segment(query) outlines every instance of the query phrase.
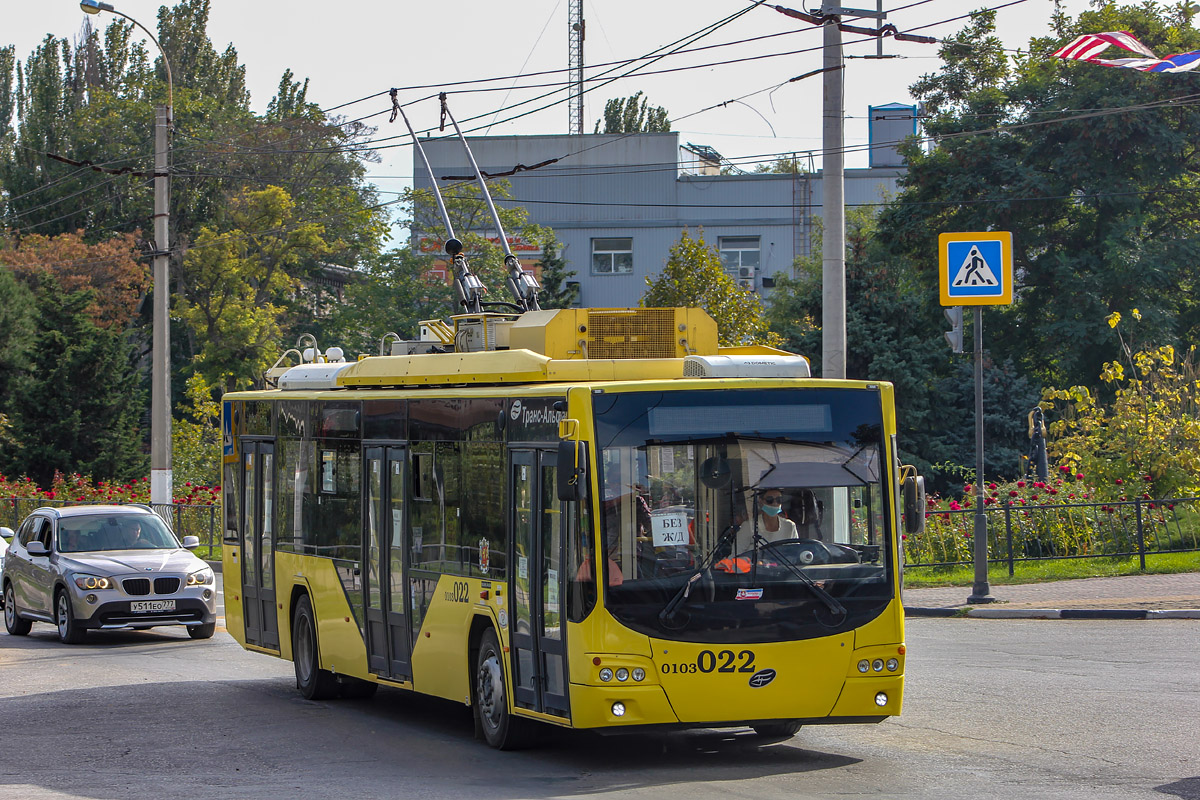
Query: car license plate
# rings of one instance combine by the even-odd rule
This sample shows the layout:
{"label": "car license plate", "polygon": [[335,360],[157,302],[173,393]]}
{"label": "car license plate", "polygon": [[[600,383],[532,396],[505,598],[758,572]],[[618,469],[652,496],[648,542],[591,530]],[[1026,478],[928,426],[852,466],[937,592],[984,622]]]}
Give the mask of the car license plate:
{"label": "car license plate", "polygon": [[175,600],[153,600],[149,601],[131,601],[131,612],[136,613],[171,611],[175,611]]}

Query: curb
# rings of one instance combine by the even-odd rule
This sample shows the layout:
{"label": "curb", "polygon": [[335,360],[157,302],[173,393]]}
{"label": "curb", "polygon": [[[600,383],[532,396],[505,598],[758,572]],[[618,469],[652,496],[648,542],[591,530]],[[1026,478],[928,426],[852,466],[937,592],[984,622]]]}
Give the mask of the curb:
{"label": "curb", "polygon": [[974,607],[905,607],[905,616],[936,618],[963,617],[981,619],[1075,619],[1108,620],[1184,619],[1200,619],[1200,610],[1194,609],[1061,609]]}

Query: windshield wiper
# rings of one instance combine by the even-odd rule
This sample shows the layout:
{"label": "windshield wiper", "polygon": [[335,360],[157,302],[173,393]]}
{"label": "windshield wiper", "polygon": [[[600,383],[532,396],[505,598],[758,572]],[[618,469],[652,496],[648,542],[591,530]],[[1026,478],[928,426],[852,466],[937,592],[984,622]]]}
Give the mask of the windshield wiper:
{"label": "windshield wiper", "polygon": [[726,543],[727,538],[738,530],[738,525],[731,523],[720,535],[711,551],[705,556],[696,572],[688,578],[684,584],[659,613],[658,618],[664,627],[670,627],[668,622],[673,619],[676,611],[689,597],[693,586],[711,566],[711,562],[722,550]]}
{"label": "windshield wiper", "polygon": [[756,548],[769,549],[818,599],[822,601],[834,616],[833,626],[840,625],[845,619],[848,614],[847,609],[835,598],[809,576],[798,566],[793,563],[781,552],[776,543],[767,540],[755,531],[753,535]]}

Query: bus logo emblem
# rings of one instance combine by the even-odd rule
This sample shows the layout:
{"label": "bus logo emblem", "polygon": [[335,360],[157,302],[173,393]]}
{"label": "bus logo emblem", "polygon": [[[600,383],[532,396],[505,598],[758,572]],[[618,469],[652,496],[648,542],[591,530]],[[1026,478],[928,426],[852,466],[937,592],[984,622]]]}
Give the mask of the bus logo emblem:
{"label": "bus logo emblem", "polygon": [[749,680],[749,685],[753,688],[761,688],[772,682],[775,678],[777,673],[774,669],[765,669],[753,674]]}
{"label": "bus logo emblem", "polygon": [[522,403],[520,399],[517,399],[513,401],[510,411],[510,418],[515,421],[520,419],[522,408]]}

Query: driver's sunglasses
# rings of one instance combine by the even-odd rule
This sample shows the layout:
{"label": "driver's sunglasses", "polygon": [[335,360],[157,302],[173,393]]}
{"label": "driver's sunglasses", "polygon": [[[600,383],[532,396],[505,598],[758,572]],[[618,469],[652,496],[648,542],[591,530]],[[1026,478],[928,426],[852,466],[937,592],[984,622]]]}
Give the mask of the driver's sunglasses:
{"label": "driver's sunglasses", "polygon": [[776,495],[772,496],[765,496],[764,501],[768,503],[775,504],[780,503],[782,499],[781,495]]}

